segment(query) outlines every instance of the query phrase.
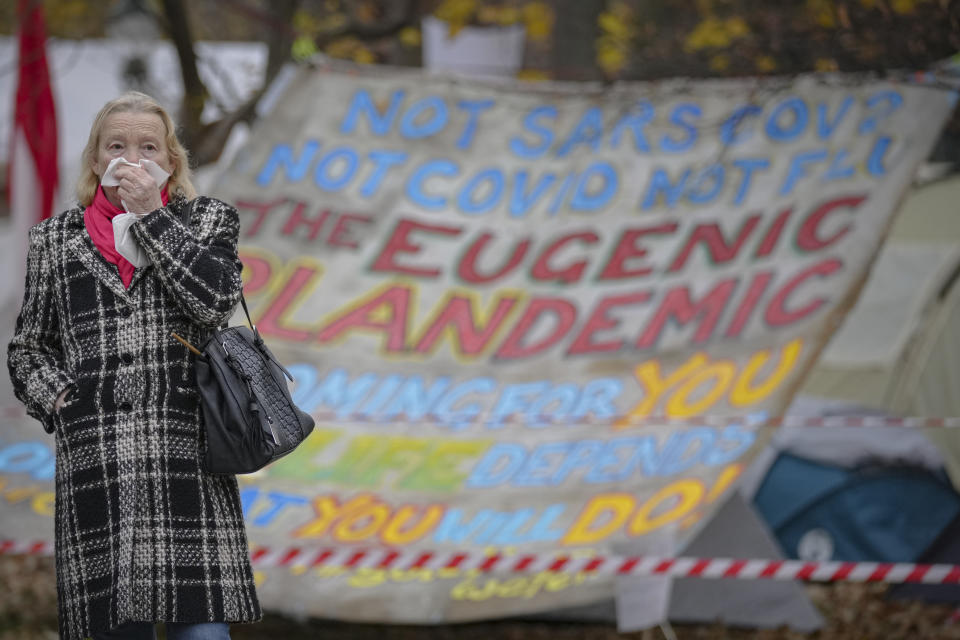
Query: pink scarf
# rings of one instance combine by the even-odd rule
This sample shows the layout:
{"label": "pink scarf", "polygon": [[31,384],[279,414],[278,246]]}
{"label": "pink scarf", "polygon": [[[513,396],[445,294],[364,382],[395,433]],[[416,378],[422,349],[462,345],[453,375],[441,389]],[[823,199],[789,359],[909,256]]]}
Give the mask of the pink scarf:
{"label": "pink scarf", "polygon": [[[111,203],[106,196],[102,187],[98,187],[94,200],[84,213],[84,221],[87,231],[96,247],[108,262],[116,265],[125,288],[129,288],[135,269],[134,265],[127,260],[116,251],[112,221],[113,217],[125,212]],[[168,203],[167,190],[165,186],[161,193],[161,199],[164,206]]]}

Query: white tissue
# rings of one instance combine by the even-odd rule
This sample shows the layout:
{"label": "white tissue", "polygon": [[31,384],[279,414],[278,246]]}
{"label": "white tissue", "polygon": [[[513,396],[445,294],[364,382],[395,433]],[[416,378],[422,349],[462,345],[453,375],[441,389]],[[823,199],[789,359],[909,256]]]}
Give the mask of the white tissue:
{"label": "white tissue", "polygon": [[[126,202],[120,201],[127,213],[116,215],[112,220],[114,234],[115,248],[121,255],[137,268],[149,265],[151,261],[144,250],[139,246],[130,230],[131,225],[148,212],[130,212]],[[117,186],[119,182],[115,175],[116,168],[121,165],[138,166],[147,171],[156,182],[158,187],[162,189],[170,175],[155,163],[146,159],[141,159],[139,164],[129,162],[124,158],[115,158],[108,166],[101,179],[101,186]]]}

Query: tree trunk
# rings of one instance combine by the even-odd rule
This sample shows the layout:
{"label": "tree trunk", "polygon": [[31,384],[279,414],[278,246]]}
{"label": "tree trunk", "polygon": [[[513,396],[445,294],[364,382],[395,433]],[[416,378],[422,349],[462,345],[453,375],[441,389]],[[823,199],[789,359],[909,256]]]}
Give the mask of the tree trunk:
{"label": "tree trunk", "polygon": [[555,79],[583,81],[600,80],[602,75],[595,61],[595,44],[599,34],[598,17],[606,5],[602,0],[555,0],[554,6],[556,18],[551,58],[552,74]]}

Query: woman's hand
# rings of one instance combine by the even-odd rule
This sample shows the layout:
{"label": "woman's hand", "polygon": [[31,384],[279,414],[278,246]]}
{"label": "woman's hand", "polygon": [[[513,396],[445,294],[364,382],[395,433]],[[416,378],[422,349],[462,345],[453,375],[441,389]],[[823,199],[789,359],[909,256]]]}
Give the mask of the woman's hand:
{"label": "woman's hand", "polygon": [[144,169],[138,166],[122,165],[117,168],[114,174],[120,183],[116,188],[119,197],[131,213],[148,213],[162,207],[161,193],[158,185],[151,175]]}
{"label": "woman's hand", "polygon": [[66,403],[66,399],[69,394],[72,391],[73,387],[69,386],[61,392],[55,401],[54,406],[54,412],[58,414],[60,410]]}

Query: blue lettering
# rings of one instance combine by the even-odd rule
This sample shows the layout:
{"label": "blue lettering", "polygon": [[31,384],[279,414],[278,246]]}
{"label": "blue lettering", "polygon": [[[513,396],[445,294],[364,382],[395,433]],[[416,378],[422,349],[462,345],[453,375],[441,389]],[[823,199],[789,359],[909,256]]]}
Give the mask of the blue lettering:
{"label": "blue lettering", "polygon": [[383,136],[389,132],[405,93],[403,90],[398,90],[393,93],[389,106],[384,114],[380,113],[374,101],[366,89],[358,89],[354,94],[352,101],[340,130],[342,134],[354,133],[361,115],[367,115],[371,131],[374,135]]}
{"label": "blue lettering", "polygon": [[270,491],[266,495],[272,502],[270,506],[265,510],[257,514],[251,523],[255,526],[268,526],[287,506],[303,506],[308,504],[308,500],[300,496]]}
{"label": "blue lettering", "polygon": [[[809,115],[806,103],[800,97],[791,97],[779,104],[773,111],[767,120],[766,127],[766,133],[772,139],[779,142],[786,142],[794,139],[802,133],[807,126]],[[782,113],[791,113],[790,123],[784,126],[780,123]]]}
{"label": "blue lettering", "polygon": [[756,438],[756,432],[742,429],[739,425],[728,425],[721,433],[720,437],[722,441],[728,442],[732,441],[732,446],[722,447],[718,446],[704,456],[703,463],[707,465],[725,465],[737,459],[747,451],[753,444]]}
{"label": "blue lettering", "polygon": [[471,538],[479,534],[491,521],[495,526],[498,521],[503,522],[503,514],[489,509],[484,509],[476,513],[468,523],[462,523],[463,511],[457,508],[450,508],[446,513],[434,532],[434,541],[438,543],[448,542],[456,544],[461,544],[466,542]]}
{"label": "blue lettering", "polygon": [[584,388],[577,405],[573,412],[573,420],[579,420],[589,415],[601,420],[620,415],[620,411],[614,402],[623,390],[623,382],[617,378],[598,378],[588,382]]}
{"label": "blue lettering", "polygon": [[858,130],[861,135],[875,132],[878,128],[879,122],[890,115],[900,107],[903,103],[903,98],[897,91],[887,90],[878,93],[870,97],[866,102],[867,108],[872,108],[882,102],[886,102],[888,106],[879,110],[879,113],[872,114],[862,122]]}
{"label": "blue lettering", "polygon": [[635,149],[639,152],[649,152],[650,148],[643,128],[652,121],[655,114],[655,110],[652,104],[646,101],[638,101],[633,110],[622,118],[614,127],[610,142],[611,148],[617,148],[624,133],[629,129],[633,134]]}
{"label": "blue lettering", "polygon": [[522,217],[526,215],[532,206],[556,180],[556,175],[552,173],[547,173],[540,178],[529,194],[527,194],[527,182],[529,178],[529,172],[526,170],[519,170],[515,176],[515,181],[509,208],[510,215],[513,217]]}
{"label": "blue lettering", "polygon": [[[410,139],[417,139],[431,136],[442,130],[446,125],[449,117],[446,105],[442,98],[435,96],[430,96],[416,103],[408,110],[401,121],[400,132],[403,137]],[[428,114],[426,120],[418,124],[417,119],[424,113]]]}
{"label": "blue lettering", "polygon": [[487,451],[484,456],[475,466],[463,485],[469,488],[490,488],[507,482],[522,465],[527,456],[527,451],[522,445],[503,442],[493,444]]}
{"label": "blue lettering", "polygon": [[[543,443],[532,450],[526,461],[512,478],[512,485],[524,487],[545,486],[550,485],[552,476],[550,472],[552,467],[565,458],[573,443],[565,442]],[[556,458],[551,461],[551,457]]]}
{"label": "blue lettering", "polygon": [[461,135],[456,144],[457,148],[465,150],[470,148],[474,140],[480,113],[494,106],[494,100],[489,100],[469,101],[460,101],[457,106],[468,112],[468,120]]}
{"label": "blue lettering", "polygon": [[392,399],[384,408],[383,412],[384,418],[393,418],[401,414],[405,415],[408,420],[421,420],[429,414],[433,406],[448,389],[450,385],[450,377],[441,377],[434,380],[429,389],[426,389],[424,379],[418,375],[413,375],[406,380]]}
{"label": "blue lettering", "polygon": [[0,472],[19,473],[36,471],[51,460],[52,454],[49,447],[40,442],[19,442],[9,445],[0,451]]}
{"label": "blue lettering", "polygon": [[770,160],[763,158],[745,158],[731,161],[733,165],[741,170],[743,173],[737,193],[734,199],[734,204],[738,205],[743,203],[749,192],[754,171],[767,169],[770,165]]}
{"label": "blue lettering", "polygon": [[368,153],[370,159],[375,163],[374,169],[363,185],[360,192],[364,198],[370,198],[377,192],[388,172],[390,167],[402,164],[408,159],[408,154],[404,152],[381,150],[373,150]]}
{"label": "blue lettering", "polygon": [[441,196],[430,196],[424,192],[424,183],[430,178],[436,175],[452,177],[459,174],[459,167],[453,162],[446,159],[436,159],[424,163],[415,170],[408,182],[406,188],[406,194],[409,199],[420,207],[431,209],[443,209],[447,203],[447,199]]}
{"label": "blue lettering", "polygon": [[311,412],[322,406],[326,406],[336,411],[337,417],[341,419],[354,415],[360,403],[377,382],[378,376],[372,373],[367,373],[351,381],[347,372],[343,369],[335,369],[328,373],[323,382],[308,392],[304,389],[304,394],[307,398],[302,406],[304,411]]}
{"label": "blue lettering", "polygon": [[295,158],[291,145],[279,144],[274,146],[268,159],[263,168],[258,175],[256,180],[259,185],[264,186],[270,184],[279,169],[284,169],[286,179],[291,182],[297,182],[305,176],[314,156],[321,146],[317,140],[309,140],[304,143],[303,149],[299,158]]}
{"label": "blue lettering", "polygon": [[[471,215],[486,213],[494,207],[502,196],[505,180],[502,172],[494,167],[479,172],[470,179],[460,192],[457,201],[458,208],[464,213]],[[475,199],[475,192],[483,187],[486,182],[489,186],[484,194],[479,199]]]}
{"label": "blue lettering", "polygon": [[[584,171],[580,178],[577,188],[571,201],[570,206],[573,210],[588,211],[596,210],[608,204],[618,190],[618,176],[614,168],[605,161],[593,164]],[[602,180],[602,187],[593,193],[587,193],[587,186],[594,174]]]}
{"label": "blue lettering", "polygon": [[884,157],[892,142],[891,138],[884,136],[877,139],[871,151],[866,164],[868,172],[872,175],[877,176],[881,176],[885,175],[887,170],[883,163]]}
{"label": "blue lettering", "polygon": [[554,106],[544,105],[532,109],[524,118],[523,125],[526,130],[538,137],[539,141],[531,145],[522,138],[517,136],[512,137],[509,143],[510,150],[518,157],[529,159],[540,157],[547,151],[554,139],[554,133],[548,128],[538,123],[538,119],[545,117],[556,119],[557,111]]}
{"label": "blue lettering", "polygon": [[855,166],[851,163],[844,164],[844,160],[848,160],[849,153],[844,149],[840,149],[832,159],[830,164],[822,179],[824,182],[829,181],[843,179],[851,177],[855,175],[856,170]]}
{"label": "blue lettering", "polygon": [[598,149],[601,141],[603,130],[602,110],[598,107],[592,107],[586,111],[570,136],[557,151],[557,157],[565,157],[575,146],[583,144],[589,145],[595,153]]}
{"label": "blue lettering", "polygon": [[702,170],[694,180],[687,193],[687,197],[690,202],[696,204],[705,204],[710,202],[718,196],[724,185],[725,170],[722,164],[716,164]]}
{"label": "blue lettering", "polygon": [[665,197],[667,208],[671,208],[675,207],[684,191],[691,172],[689,168],[685,170],[675,184],[671,182],[670,178],[665,169],[659,168],[652,173],[649,187],[641,205],[641,209],[646,210],[655,206],[659,199],[661,190]]}
{"label": "blue lettering", "polygon": [[719,137],[724,146],[731,146],[748,139],[752,132],[738,133],[737,128],[750,116],[756,116],[762,113],[762,107],[755,105],[745,105],[734,110],[721,126]]}
{"label": "blue lettering", "polygon": [[843,101],[839,107],[832,121],[829,118],[828,111],[829,105],[824,103],[819,104],[817,110],[817,122],[818,120],[817,132],[819,137],[824,140],[830,137],[837,129],[849,109],[853,103],[853,98],[848,96]]}
{"label": "blue lettering", "polygon": [[546,381],[537,381],[533,382],[505,385],[487,423],[488,427],[495,428],[503,427],[503,419],[517,413],[525,413],[529,411],[531,396],[535,396],[543,392],[550,387],[550,383]]}
{"label": "blue lettering", "polygon": [[[336,191],[342,188],[354,177],[358,164],[357,152],[350,148],[342,147],[333,150],[318,163],[314,173],[314,180],[317,186],[328,191]],[[331,175],[330,166],[342,159],[342,169],[338,175]]]}
{"label": "blue lettering", "polygon": [[456,429],[462,428],[469,425],[483,409],[479,403],[470,403],[463,406],[457,407],[457,403],[466,396],[473,393],[489,393],[495,390],[498,384],[491,378],[484,377],[468,380],[456,386],[438,401],[435,410],[439,421]]}
{"label": "blue lettering", "polygon": [[683,116],[688,116],[695,120],[702,116],[702,110],[698,105],[691,103],[682,103],[674,108],[668,121],[682,129],[685,133],[684,137],[677,139],[668,134],[664,134],[661,139],[661,149],[667,152],[676,153],[688,150],[695,145],[698,135],[698,131],[695,124]]}
{"label": "blue lettering", "polygon": [[787,195],[792,192],[797,180],[807,175],[807,169],[809,165],[822,161],[828,157],[828,151],[825,149],[818,149],[810,151],[796,153],[792,159],[785,180],[779,191],[779,195]]}

